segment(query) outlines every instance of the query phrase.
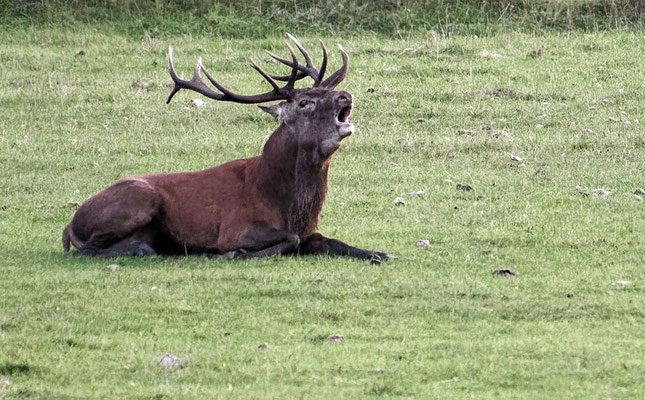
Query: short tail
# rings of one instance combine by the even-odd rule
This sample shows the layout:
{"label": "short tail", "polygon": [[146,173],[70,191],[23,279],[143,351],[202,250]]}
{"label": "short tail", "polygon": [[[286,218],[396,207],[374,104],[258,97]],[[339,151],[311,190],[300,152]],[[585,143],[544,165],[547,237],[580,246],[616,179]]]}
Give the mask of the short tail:
{"label": "short tail", "polygon": [[62,238],[63,249],[65,253],[68,253],[70,249],[70,241],[71,237],[70,235],[71,225],[71,221],[64,229],[63,231]]}

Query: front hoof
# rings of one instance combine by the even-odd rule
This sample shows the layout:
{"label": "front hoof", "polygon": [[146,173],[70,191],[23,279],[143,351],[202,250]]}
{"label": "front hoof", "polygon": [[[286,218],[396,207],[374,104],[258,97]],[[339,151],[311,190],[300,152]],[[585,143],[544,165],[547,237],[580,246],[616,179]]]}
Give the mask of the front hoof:
{"label": "front hoof", "polygon": [[385,253],[379,252],[374,251],[370,259],[370,263],[374,265],[378,265],[383,264],[381,263],[388,260],[392,258]]}
{"label": "front hoof", "polygon": [[389,255],[386,253],[375,251],[373,253],[374,256],[378,256],[379,257],[381,261],[388,261],[388,260],[396,258],[396,257]]}

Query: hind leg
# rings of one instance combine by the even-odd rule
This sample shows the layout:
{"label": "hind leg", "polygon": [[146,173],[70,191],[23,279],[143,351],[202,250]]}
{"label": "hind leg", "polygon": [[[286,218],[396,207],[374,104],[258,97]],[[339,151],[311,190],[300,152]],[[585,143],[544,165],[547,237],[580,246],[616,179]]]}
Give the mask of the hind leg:
{"label": "hind leg", "polygon": [[145,228],[136,232],[124,239],[119,239],[114,233],[102,234],[95,234],[79,249],[78,253],[87,256],[110,257],[127,256],[144,256],[157,254],[153,247],[155,240],[155,234],[153,229]]}
{"label": "hind leg", "polygon": [[154,253],[155,230],[151,227],[158,212],[161,201],[159,196],[148,183],[141,179],[128,179],[116,183],[91,198],[82,205],[76,213],[71,224],[72,242],[81,254],[92,256],[145,255]]}
{"label": "hind leg", "polygon": [[77,254],[95,257],[103,257],[107,258],[125,256],[137,256],[141,257],[145,256],[156,255],[156,251],[147,243],[139,240],[131,240],[127,241],[122,241],[108,247],[102,248],[93,248],[87,249],[84,247],[79,250]]}

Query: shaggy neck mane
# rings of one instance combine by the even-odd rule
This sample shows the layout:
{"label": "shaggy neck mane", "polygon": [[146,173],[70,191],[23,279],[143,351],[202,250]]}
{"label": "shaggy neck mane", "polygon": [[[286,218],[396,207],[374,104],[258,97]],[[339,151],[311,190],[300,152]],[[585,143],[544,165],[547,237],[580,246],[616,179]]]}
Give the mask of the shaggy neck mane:
{"label": "shaggy neck mane", "polygon": [[329,158],[322,158],[319,154],[317,148],[314,144],[297,146],[296,140],[289,140],[289,136],[296,135],[290,132],[281,125],[266,143],[258,165],[258,187],[264,194],[274,202],[281,205],[282,215],[285,230],[295,233],[302,237],[310,235],[316,231],[320,212],[326,197]]}

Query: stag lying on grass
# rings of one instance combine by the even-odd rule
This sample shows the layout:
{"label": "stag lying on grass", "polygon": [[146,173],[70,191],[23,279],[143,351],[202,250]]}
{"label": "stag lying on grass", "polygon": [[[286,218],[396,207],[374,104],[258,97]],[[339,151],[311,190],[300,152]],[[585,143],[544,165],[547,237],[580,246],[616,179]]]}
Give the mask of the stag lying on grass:
{"label": "stag lying on grass", "polygon": [[[322,40],[323,60],[319,71],[315,68],[308,53],[296,39],[289,35],[304,57],[306,65],[300,65],[292,48],[288,45],[292,60],[285,60],[269,52],[271,57],[292,68],[289,76],[270,76],[251,60],[251,65],[272,85],[272,90],[262,94],[245,96],[233,93],[217,82],[204,68],[200,59],[190,82],[178,77],[174,69],[171,46],[168,57],[169,71],[175,85],[167,102],[181,89],[191,90],[215,100],[257,104],[284,99],[281,103],[259,107],[283,122],[267,141],[260,156],[232,161],[200,172],[182,173],[164,173],[123,179],[88,199],[78,210],[63,232],[63,247],[67,253],[71,242],[82,255],[96,256],[205,254],[212,257],[247,258],[285,254],[324,254],[350,256],[379,262],[388,258],[388,254],[357,248],[316,233],[319,216],[326,194],[328,170],[331,156],[339,147],[342,139],[352,134],[354,127],[348,120],[352,107],[352,96],[347,92],[333,90],[345,77],[348,65],[348,56],[339,45],[344,65],[323,81],[327,63],[327,52]],[[295,81],[309,76],[315,81],[312,88],[294,89]],[[200,79],[201,71],[220,92],[210,88]],[[281,88],[275,80],[287,81]]]}

